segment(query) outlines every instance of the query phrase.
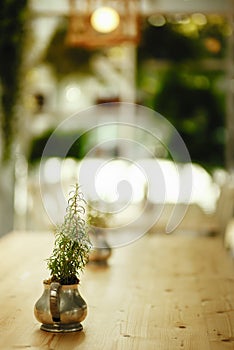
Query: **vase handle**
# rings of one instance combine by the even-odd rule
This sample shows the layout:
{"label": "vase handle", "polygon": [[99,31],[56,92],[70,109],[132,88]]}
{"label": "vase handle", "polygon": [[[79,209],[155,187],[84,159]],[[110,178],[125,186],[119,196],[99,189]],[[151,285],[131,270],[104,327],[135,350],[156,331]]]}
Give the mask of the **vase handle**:
{"label": "vase handle", "polygon": [[59,290],[61,286],[60,284],[56,282],[52,282],[50,286],[50,311],[54,322],[60,322],[60,301]]}

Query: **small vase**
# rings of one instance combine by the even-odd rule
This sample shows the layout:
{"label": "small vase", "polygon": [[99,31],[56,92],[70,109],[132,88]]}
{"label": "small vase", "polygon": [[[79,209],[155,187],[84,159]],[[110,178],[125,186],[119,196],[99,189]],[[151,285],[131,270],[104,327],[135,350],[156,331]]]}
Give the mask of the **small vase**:
{"label": "small vase", "polygon": [[78,284],[68,285],[62,285],[56,282],[48,283],[44,282],[44,291],[42,295],[36,303],[34,307],[34,314],[37,320],[42,323],[41,328],[44,331],[60,333],[65,332],[71,332],[80,331],[84,328],[80,322],[84,320],[87,314],[87,304],[81,296],[78,289]]}
{"label": "small vase", "polygon": [[102,265],[106,265],[108,260],[112,253],[112,250],[105,237],[101,229],[95,228],[95,230],[91,231],[89,234],[92,244],[94,248],[91,251],[89,257],[89,262],[98,264]]}

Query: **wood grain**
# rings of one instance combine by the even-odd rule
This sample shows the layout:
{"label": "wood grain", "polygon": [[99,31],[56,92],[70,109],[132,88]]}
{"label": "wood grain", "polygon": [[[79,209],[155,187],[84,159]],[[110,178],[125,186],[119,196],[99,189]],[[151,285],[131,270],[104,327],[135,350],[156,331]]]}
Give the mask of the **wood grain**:
{"label": "wood grain", "polygon": [[34,317],[33,310],[34,304],[43,292],[42,280],[48,277],[45,261],[53,247],[53,234],[42,232],[35,233],[14,232],[0,238],[0,283],[0,349],[47,349],[66,350],[70,349],[89,350],[157,350],[217,350],[234,349],[234,272],[233,261],[224,248],[220,237],[190,237],[183,235],[157,235],[149,234],[127,246],[114,249],[108,267],[88,265],[81,277],[80,291],[88,305],[88,316],[83,322],[84,331],[71,334],[52,334],[40,330],[40,325]]}

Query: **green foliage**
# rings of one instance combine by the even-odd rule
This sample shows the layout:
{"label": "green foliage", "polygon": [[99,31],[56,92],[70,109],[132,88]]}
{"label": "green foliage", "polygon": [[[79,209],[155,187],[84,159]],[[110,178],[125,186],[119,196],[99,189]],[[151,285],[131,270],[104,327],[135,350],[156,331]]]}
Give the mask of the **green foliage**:
{"label": "green foliage", "polygon": [[44,62],[51,64],[57,77],[59,79],[70,74],[74,74],[75,71],[79,71],[87,74],[91,73],[89,62],[90,59],[95,52],[95,51],[79,47],[71,47],[66,44],[66,39],[68,24],[66,20],[61,20],[48,46],[48,49],[45,54],[44,59],[43,57]]}
{"label": "green foliage", "polygon": [[159,59],[168,59],[177,62],[192,58],[198,58],[201,50],[197,49],[197,41],[191,38],[189,38],[175,31],[171,25],[167,24],[162,27],[156,27],[148,25],[143,29],[142,38],[138,48],[138,57],[140,60],[153,57]]}
{"label": "green foliage", "polygon": [[15,112],[16,103],[19,97],[20,77],[20,72],[22,67],[23,49],[26,32],[27,8],[28,0],[0,0],[0,66],[1,99],[1,121],[4,153],[3,154],[4,159],[8,158],[10,154],[10,149],[14,134],[15,134],[16,122],[16,110]]}
{"label": "green foliage", "polygon": [[216,82],[222,77],[222,73],[217,71],[209,72],[196,71],[179,68],[177,66],[170,69],[166,72],[162,81],[162,87],[155,97],[155,102],[154,109],[156,110],[168,119],[178,131],[183,139],[187,147],[193,162],[199,163],[209,171],[216,167],[224,166],[224,146],[225,142],[224,119],[224,101],[221,94],[216,92],[215,87]]}
{"label": "green foliage", "polygon": [[[142,31],[142,35],[140,43],[138,47],[138,59],[143,60],[147,58],[152,58],[168,60],[172,62],[179,62],[199,60],[209,58],[224,58],[227,50],[227,34],[230,30],[228,22],[225,17],[217,16],[219,20],[212,19],[212,16],[207,16],[207,23],[202,25],[191,25],[191,18],[186,25],[186,23],[171,23],[171,19],[167,18],[167,22],[162,26],[156,26],[150,25],[147,21],[143,22]],[[212,44],[211,46],[206,42],[212,40]]]}
{"label": "green foliage", "polygon": [[[87,133],[85,133],[81,130],[76,130],[68,132],[60,133],[59,132],[55,133],[54,130],[49,130],[41,135],[33,139],[31,146],[29,150],[28,159],[29,163],[33,164],[41,160],[42,157],[61,157],[59,158],[70,157],[76,159],[82,159],[87,152],[87,146],[88,142]],[[53,142],[56,147],[50,147],[45,151],[45,147],[52,136]]]}
{"label": "green foliage", "polygon": [[61,284],[71,284],[78,283],[80,271],[82,272],[89,259],[89,252],[91,248],[91,243],[88,234],[88,229],[84,218],[85,212],[85,207],[86,202],[82,193],[77,183],[74,190],[70,193],[70,197],[68,201],[68,205],[64,219],[64,222],[56,227],[55,236],[55,245],[51,257],[47,261],[47,266],[51,274],[51,280],[59,282]]}
{"label": "green foliage", "polygon": [[[202,24],[194,24],[192,17],[187,21],[177,21],[175,17],[170,19],[168,14],[166,25],[157,27],[145,22],[143,27],[142,38],[137,53],[138,75],[137,80],[139,95],[142,103],[163,115],[178,131],[187,147],[193,162],[199,163],[211,172],[215,167],[225,167],[225,153],[226,131],[225,119],[226,109],[225,100],[227,95],[223,86],[226,86],[226,68],[222,61],[227,55],[228,40],[230,25],[226,17],[206,15],[206,21]],[[174,142],[172,138],[170,148]]]}

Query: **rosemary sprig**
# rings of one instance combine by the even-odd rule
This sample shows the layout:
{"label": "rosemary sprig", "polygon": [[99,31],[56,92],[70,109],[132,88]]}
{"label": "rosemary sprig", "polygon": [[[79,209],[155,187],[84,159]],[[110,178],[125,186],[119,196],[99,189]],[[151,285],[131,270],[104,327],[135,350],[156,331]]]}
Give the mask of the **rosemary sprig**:
{"label": "rosemary sprig", "polygon": [[63,223],[55,227],[55,242],[52,254],[47,260],[47,267],[50,271],[52,281],[56,281],[62,284],[73,284],[79,282],[80,273],[84,268],[88,261],[91,244],[88,233],[89,230],[85,218],[85,206],[86,202],[78,184],[76,184],[74,190],[70,192],[67,208]]}

